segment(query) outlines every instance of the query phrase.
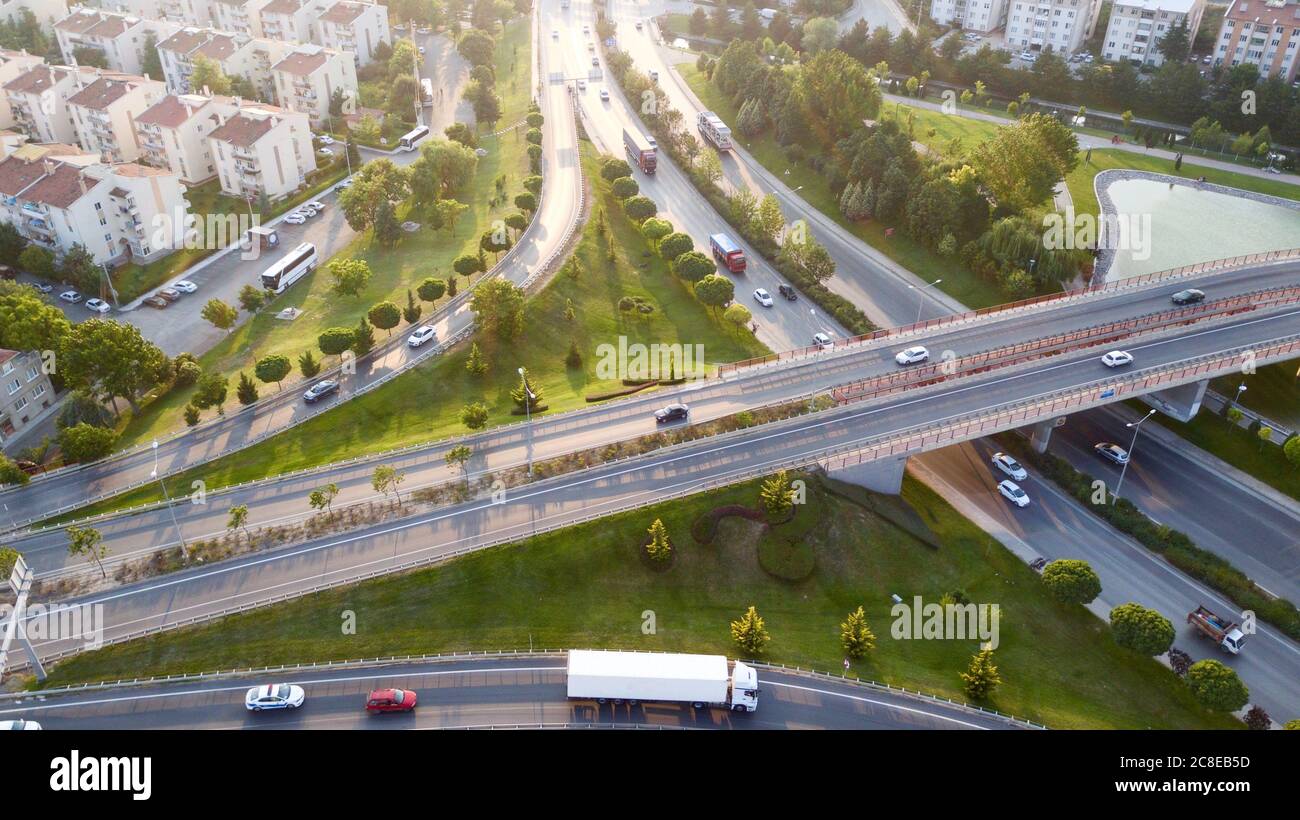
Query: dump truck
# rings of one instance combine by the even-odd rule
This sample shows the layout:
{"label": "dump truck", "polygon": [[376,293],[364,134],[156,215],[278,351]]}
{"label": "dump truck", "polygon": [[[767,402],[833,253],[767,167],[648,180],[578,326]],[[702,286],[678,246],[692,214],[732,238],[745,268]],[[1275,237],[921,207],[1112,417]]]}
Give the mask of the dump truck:
{"label": "dump truck", "polygon": [[1245,636],[1237,624],[1219,616],[1203,606],[1199,606],[1187,616],[1187,622],[1197,628],[1199,632],[1213,640],[1224,649],[1234,654],[1239,654]]}
{"label": "dump truck", "polygon": [[683,703],[699,708],[720,707],[739,712],[754,712],[758,705],[758,681],[755,669],[739,661],[732,661],[721,655],[706,655],[588,650],[572,650],[568,652],[567,673],[567,692],[570,699],[633,704],[640,702]]}
{"label": "dump truck", "polygon": [[710,236],[710,246],[714,259],[732,273],[743,273],[746,268],[746,258],[740,247],[726,234],[718,233]]}

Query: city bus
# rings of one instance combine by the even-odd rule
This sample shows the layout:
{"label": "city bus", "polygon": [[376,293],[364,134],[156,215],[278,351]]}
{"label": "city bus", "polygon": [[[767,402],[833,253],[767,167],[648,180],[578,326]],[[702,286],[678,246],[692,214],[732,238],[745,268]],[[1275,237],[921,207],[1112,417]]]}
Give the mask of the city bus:
{"label": "city bus", "polygon": [[432,105],[434,101],[434,93],[431,79],[427,78],[421,78],[422,101],[424,105]]}
{"label": "city bus", "polygon": [[428,136],[430,132],[429,128],[423,126],[419,126],[401,137],[399,141],[399,146],[400,150],[407,151],[415,150],[418,141]]}
{"label": "city bus", "polygon": [[317,249],[312,243],[302,243],[264,272],[261,277],[263,288],[278,294],[282,293],[304,275],[314,269],[317,264]]}

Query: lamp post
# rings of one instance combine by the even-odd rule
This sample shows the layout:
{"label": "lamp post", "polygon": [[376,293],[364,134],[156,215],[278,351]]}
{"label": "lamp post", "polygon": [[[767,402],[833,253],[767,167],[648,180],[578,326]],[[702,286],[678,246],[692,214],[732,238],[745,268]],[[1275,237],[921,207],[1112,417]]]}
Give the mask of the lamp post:
{"label": "lamp post", "polygon": [[527,448],[527,456],[529,476],[532,477],[533,473],[532,448],[531,413],[531,404],[535,397],[528,385],[524,367],[519,367],[517,371],[521,378],[525,396],[526,424],[528,431],[528,436],[529,440]]}
{"label": "lamp post", "polygon": [[159,475],[158,450],[159,445],[157,440],[152,440],[152,447],[154,458],[154,467],[150,475],[151,478],[158,478],[160,486],[162,489],[167,506],[183,552],[185,551],[187,547],[172,504],[165,483]]}
{"label": "lamp post", "polygon": [[924,291],[941,283],[943,279],[937,279],[926,285],[919,287],[909,284],[908,289],[917,291],[918,297],[918,308],[915,323],[919,323],[921,319],[921,315],[924,302]]}
{"label": "lamp post", "polygon": [[1122,466],[1120,478],[1117,483],[1115,492],[1112,498],[1112,505],[1118,500],[1120,489],[1121,489],[1128,465],[1132,460],[1140,425],[1150,418],[1157,411],[1153,408],[1143,418],[1136,422],[1128,423],[1125,426],[1133,429],[1133,436],[1128,453],[1128,457]]}
{"label": "lamp post", "polygon": [[1247,386],[1242,382],[1237,389],[1236,393],[1232,402],[1237,405],[1240,405],[1240,398],[1242,394],[1247,390]]}

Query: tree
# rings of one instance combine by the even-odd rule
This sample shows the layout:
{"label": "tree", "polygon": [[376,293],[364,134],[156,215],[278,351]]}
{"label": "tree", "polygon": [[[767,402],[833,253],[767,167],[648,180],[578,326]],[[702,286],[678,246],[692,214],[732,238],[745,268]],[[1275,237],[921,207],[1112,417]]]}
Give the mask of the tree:
{"label": "tree", "polygon": [[201,54],[197,54],[192,61],[192,70],[189,80],[190,88],[197,93],[201,93],[222,96],[229,96],[232,91],[232,84],[230,78],[223,73],[220,64]]}
{"label": "tree", "polygon": [[390,492],[394,494],[399,506],[401,505],[400,490],[400,485],[405,479],[405,473],[399,471],[391,465],[384,465],[376,465],[372,475],[372,488],[385,496]]}
{"label": "tree", "polygon": [[239,310],[217,298],[212,298],[201,308],[201,316],[215,327],[229,332],[237,320]]}
{"label": "tree", "polygon": [[697,171],[709,184],[715,184],[722,177],[722,170],[721,161],[717,151],[711,148],[707,148],[699,154],[696,164]]}
{"label": "tree", "polygon": [[1215,711],[1230,712],[1238,710],[1249,702],[1249,691],[1235,671],[1217,660],[1206,659],[1194,663],[1190,668],[1186,677],[1187,684],[1199,703],[1206,708]]}
{"label": "tree", "polygon": [[838,22],[834,19],[827,17],[816,17],[807,21],[804,25],[801,43],[804,51],[811,55],[834,48],[839,39]]}
{"label": "tree", "polygon": [[723,312],[723,320],[734,325],[739,329],[746,327],[752,322],[752,312],[745,306],[738,303],[733,303]]}
{"label": "tree", "polygon": [[657,217],[653,217],[644,221],[641,226],[641,232],[644,238],[650,243],[652,247],[656,247],[661,240],[669,235],[673,232],[673,225],[666,220]]}
{"label": "tree", "polygon": [[18,258],[18,267],[40,278],[49,279],[53,278],[56,272],[55,257],[49,250],[32,244],[22,251]]}
{"label": "tree", "polygon": [[478,271],[485,270],[479,256],[472,254],[464,254],[453,260],[453,269],[455,273],[467,277]]}
{"label": "tree", "polygon": [[657,205],[651,198],[639,195],[623,201],[622,205],[626,215],[635,222],[639,223],[656,215],[657,211]]}
{"label": "tree", "polygon": [[1115,607],[1110,614],[1110,621],[1113,636],[1117,644],[1146,655],[1156,656],[1168,651],[1175,637],[1175,631],[1172,623],[1158,612],[1141,606],[1135,603],[1128,603]]}
{"label": "tree", "polygon": [[316,360],[312,351],[308,350],[298,357],[298,367],[304,378],[310,379],[319,374],[321,368],[320,363]]}
{"label": "tree", "polygon": [[1273,432],[1272,428],[1266,425],[1262,425],[1256,430],[1256,435],[1259,441],[1259,448],[1262,453],[1264,445],[1271,441]]}
{"label": "tree", "polygon": [[1180,677],[1185,677],[1192,663],[1191,657],[1185,652],[1175,647],[1171,647],[1167,654],[1171,669],[1174,673]]}
{"label": "tree", "polygon": [[43,300],[33,288],[21,287],[9,292],[0,292],[0,348],[23,351],[30,350],[58,350],[71,330],[72,325],[61,310]]}
{"label": "tree", "polygon": [[1048,564],[1042,571],[1042,581],[1056,599],[1064,603],[1072,603],[1085,605],[1092,602],[1100,593],[1102,589],[1099,577],[1086,561],[1070,559],[1058,559]]}
{"label": "tree", "polygon": [[350,328],[334,327],[326,330],[318,336],[318,347],[324,355],[332,355],[341,356],[346,351],[352,348],[355,338],[354,332]]}
{"label": "tree", "polygon": [[365,162],[354,175],[352,184],[339,194],[339,204],[350,226],[360,233],[373,226],[381,204],[385,202],[392,203],[401,201],[412,193],[411,176],[407,170],[396,165],[386,158]]}
{"label": "tree", "polygon": [[7,579],[10,577],[20,555],[18,551],[9,547],[0,547],[0,577]]}
{"label": "tree", "polygon": [[228,513],[227,530],[232,532],[237,529],[242,529],[247,537],[248,535],[246,524],[248,518],[249,510],[248,506],[243,504],[230,507]]}
{"label": "tree", "polygon": [[666,528],[661,519],[656,518],[648,530],[649,539],[645,547],[646,554],[652,560],[658,563],[667,562],[672,556],[672,546]]}
{"label": "tree", "polygon": [[632,176],[632,171],[630,165],[624,160],[612,157],[604,160],[601,164],[601,177],[607,181],[612,182],[620,178]]}
{"label": "tree", "polygon": [[329,269],[332,279],[331,291],[336,295],[343,296],[357,296],[365,289],[374,273],[366,261],[359,259],[341,259],[330,262]]}
{"label": "tree", "polygon": [[538,382],[529,379],[528,369],[523,368],[520,377],[520,381],[517,387],[512,390],[511,395],[517,409],[521,412],[538,412],[543,409],[544,396],[543,389]]}
{"label": "tree", "polygon": [[450,198],[465,187],[473,178],[477,169],[478,157],[474,149],[460,142],[445,140],[427,140],[421,144],[419,157],[410,167],[409,177],[412,196],[417,205],[428,206],[439,200]]}
{"label": "tree", "polygon": [[81,243],[75,243],[64,255],[62,259],[58,264],[59,271],[64,280],[73,284],[85,291],[98,291],[100,282],[104,272],[91,253]]}
{"label": "tree", "polygon": [[488,365],[481,353],[477,342],[473,342],[471,346],[471,350],[466,362],[466,369],[471,375],[480,376],[486,373],[488,369]]}
{"label": "tree", "polygon": [[192,427],[196,426],[200,420],[200,410],[192,402],[185,406],[183,413],[183,418],[187,426]]}
{"label": "tree", "polygon": [[1190,36],[1187,24],[1187,19],[1184,15],[1173,25],[1168,27],[1163,37],[1156,41],[1156,48],[1166,60],[1176,60],[1180,61],[1186,58],[1191,48]]}
{"label": "tree", "polygon": [[241,405],[246,406],[258,401],[258,393],[256,385],[250,377],[245,373],[241,371],[237,385],[236,394],[237,398]]}
{"label": "tree", "polygon": [[864,608],[860,606],[854,611],[849,614],[845,622],[840,624],[840,633],[842,645],[847,655],[852,658],[857,659],[865,656],[867,652],[875,648],[875,637],[866,621]]}
{"label": "tree", "polygon": [[993,662],[993,652],[991,648],[985,647],[974,655],[966,672],[961,673],[964,691],[969,699],[976,701],[986,700],[996,686],[1003,683]]}
{"label": "tree", "polygon": [[511,248],[511,242],[507,231],[503,230],[497,225],[484,231],[480,238],[479,246],[484,251],[494,254],[494,260],[499,259],[499,255]]}
{"label": "tree", "polygon": [[689,19],[688,27],[690,34],[696,37],[704,37],[709,32],[709,21],[707,13],[701,8],[697,7],[691,15]]}
{"label": "tree", "polygon": [[449,468],[461,470],[467,486],[468,486],[468,470],[467,465],[474,452],[467,445],[461,444],[452,448],[445,454],[444,458],[445,462]]}
{"label": "tree", "polygon": [[336,498],[340,491],[339,487],[335,483],[331,483],[311,491],[309,498],[309,503],[312,508],[319,511],[323,510],[327,511],[328,517],[332,518],[332,502]]}
{"label": "tree", "polygon": [[390,338],[392,328],[397,327],[401,320],[401,311],[392,301],[384,301],[375,305],[368,311],[367,318],[374,327],[387,331]]}
{"label": "tree", "polygon": [[224,406],[228,393],[228,383],[225,377],[217,373],[210,373],[203,376],[196,385],[196,390],[191,402],[196,408],[205,409],[216,406],[219,414],[224,414]]}
{"label": "tree", "polygon": [[64,338],[59,350],[59,365],[65,384],[72,389],[84,389],[107,398],[123,397],[137,410],[136,397],[145,390],[151,388],[168,375],[166,357],[158,347],[146,339],[135,326],[110,320],[90,319],[73,326]]}
{"label": "tree", "polygon": [[657,249],[662,258],[670,262],[674,261],[683,254],[693,250],[694,246],[693,241],[689,235],[681,232],[673,232],[660,239]]}
{"label": "tree", "polygon": [[359,322],[357,329],[353,333],[351,348],[358,357],[363,356],[371,351],[374,347],[375,342],[372,326],[366,318],[362,317]]}
{"label": "tree", "polygon": [[421,304],[417,301],[412,291],[408,288],[407,293],[408,298],[407,305],[402,312],[403,319],[410,325],[417,323],[421,317],[423,308]]}
{"label": "tree", "polygon": [[639,192],[639,184],[631,177],[621,177],[613,181],[610,188],[612,194],[619,200],[624,200],[637,195]]}
{"label": "tree", "polygon": [[763,618],[758,614],[755,607],[751,605],[740,619],[731,622],[730,629],[732,640],[751,657],[760,655],[770,640]]}
{"label": "tree", "polygon": [[472,128],[466,124],[461,122],[456,122],[444,129],[444,135],[450,140],[460,143],[468,148],[473,149],[477,147],[477,137]]}
{"label": "tree", "polygon": [[486,425],[489,415],[489,410],[487,406],[480,402],[475,402],[466,405],[462,408],[461,415],[462,422],[468,429],[475,430],[482,429]]}
{"label": "tree", "polygon": [[157,37],[153,32],[149,32],[145,34],[142,48],[143,58],[141,64],[141,72],[149,78],[160,82],[166,79],[162,68],[160,55],[157,49]]}
{"label": "tree", "polygon": [[698,286],[709,276],[715,274],[716,267],[712,259],[698,251],[689,251],[676,257],[674,264],[674,271],[681,278]]}
{"label": "tree", "polygon": [[[0,452],[0,486],[11,485],[21,486],[29,483],[30,477],[11,459]],[[7,577],[5,572],[0,571],[0,577]]]}
{"label": "tree", "polygon": [[1272,724],[1271,718],[1262,707],[1256,705],[1247,711],[1244,721],[1248,729],[1260,731],[1270,729]]}
{"label": "tree", "polygon": [[477,287],[471,297],[471,306],[480,325],[500,338],[506,340],[516,337],[523,329],[523,317],[524,295],[522,289],[502,277],[484,282]]}
{"label": "tree", "polygon": [[241,289],[238,295],[238,299],[242,308],[247,312],[252,313],[257,311],[265,304],[267,297],[266,291],[251,284],[245,284]]}
{"label": "tree", "polygon": [[376,209],[373,228],[375,241],[381,246],[387,248],[392,248],[400,241],[403,232],[401,223],[396,214],[395,206],[390,202],[384,201],[379,203]]}
{"label": "tree", "polygon": [[1296,469],[1300,469],[1300,436],[1294,435],[1285,441],[1282,448],[1285,458],[1292,467]]}
{"label": "tree", "polygon": [[774,242],[784,228],[785,222],[778,200],[774,194],[768,192],[760,202],[752,224],[755,231],[761,238]]}
{"label": "tree", "polygon": [[264,383],[276,382],[278,388],[282,389],[282,382],[292,370],[292,364],[287,356],[276,354],[271,354],[259,359],[254,366],[254,373],[258,379]]}
{"label": "tree", "polygon": [[695,284],[694,289],[696,297],[699,301],[714,310],[730,302],[734,297],[734,285],[731,280],[715,273],[711,273]]}
{"label": "tree", "polygon": [[91,527],[81,527],[70,525],[65,528],[65,533],[68,539],[68,551],[71,556],[86,558],[98,566],[104,579],[108,578],[101,560],[109,554],[107,546],[102,543],[103,539],[101,532]]}
{"label": "tree", "polygon": [[769,520],[775,521],[784,519],[792,509],[796,494],[786,470],[781,470],[763,481],[760,487],[760,502],[768,516]]}
{"label": "tree", "polygon": [[441,279],[430,277],[423,280],[417,288],[417,293],[422,301],[434,303],[446,293],[446,282]]}
{"label": "tree", "polygon": [[64,427],[58,434],[59,447],[66,462],[86,463],[100,459],[110,454],[117,439],[116,433],[111,429],[93,426],[82,422],[70,427]]}
{"label": "tree", "polygon": [[478,29],[469,29],[462,34],[457,44],[457,51],[473,66],[488,66],[492,64],[496,44],[494,38],[486,32]]}

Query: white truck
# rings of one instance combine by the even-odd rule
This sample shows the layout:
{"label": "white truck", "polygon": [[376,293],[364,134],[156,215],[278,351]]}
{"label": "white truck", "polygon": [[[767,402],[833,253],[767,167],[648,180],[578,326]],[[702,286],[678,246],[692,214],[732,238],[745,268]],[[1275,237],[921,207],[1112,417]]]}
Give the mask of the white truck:
{"label": "white truck", "polygon": [[1224,649],[1233,654],[1239,654],[1245,638],[1244,634],[1236,623],[1220,616],[1201,605],[1187,616],[1187,622],[1192,625],[1203,635],[1209,638]]}
{"label": "white truck", "polygon": [[739,661],[731,661],[720,655],[671,654],[593,650],[572,650],[568,653],[567,676],[568,698],[620,703],[655,702],[689,703],[697,708],[720,706],[739,712],[754,712],[758,705],[758,683],[756,670]]}
{"label": "white truck", "polygon": [[728,151],[732,149],[731,132],[728,126],[714,113],[706,111],[697,114],[697,127],[701,134],[719,151]]}

